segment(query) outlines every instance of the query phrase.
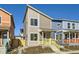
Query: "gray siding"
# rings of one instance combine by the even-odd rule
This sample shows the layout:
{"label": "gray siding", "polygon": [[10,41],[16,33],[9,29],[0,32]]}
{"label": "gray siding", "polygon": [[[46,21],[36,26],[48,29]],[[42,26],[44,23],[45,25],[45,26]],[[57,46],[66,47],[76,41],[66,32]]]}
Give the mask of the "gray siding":
{"label": "gray siding", "polygon": [[[62,30],[62,22],[54,22],[53,20],[52,25],[52,29],[55,30]],[[59,24],[61,25],[58,25]]]}
{"label": "gray siding", "polygon": [[68,29],[67,26],[68,26],[67,23],[70,23],[70,29],[74,29],[72,27],[72,23],[76,24],[75,25],[75,30],[79,30],[79,23],[75,22],[63,21],[62,24],[63,29]]}
{"label": "gray siding", "polygon": [[[52,21],[52,29],[55,30],[69,30],[68,27],[68,25],[66,24],[70,23],[70,29],[72,29],[73,31],[72,25],[74,22],[75,26],[75,29],[73,30],[79,30],[79,23],[76,22],[64,21],[61,22],[55,21],[56,22]],[[61,25],[58,25],[59,24]]]}

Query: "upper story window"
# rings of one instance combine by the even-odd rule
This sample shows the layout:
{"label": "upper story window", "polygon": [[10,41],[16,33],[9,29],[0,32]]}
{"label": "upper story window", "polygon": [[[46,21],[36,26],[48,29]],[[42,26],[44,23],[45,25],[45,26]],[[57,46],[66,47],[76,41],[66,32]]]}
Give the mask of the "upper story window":
{"label": "upper story window", "polygon": [[73,22],[72,27],[74,30],[75,28],[75,24]]}
{"label": "upper story window", "polygon": [[1,15],[0,17],[0,25],[1,23]]}
{"label": "upper story window", "polygon": [[33,19],[32,17],[31,21],[31,25],[34,26],[38,26],[38,20],[37,19]]}
{"label": "upper story window", "polygon": [[69,30],[70,28],[70,23],[67,24],[68,28]]}

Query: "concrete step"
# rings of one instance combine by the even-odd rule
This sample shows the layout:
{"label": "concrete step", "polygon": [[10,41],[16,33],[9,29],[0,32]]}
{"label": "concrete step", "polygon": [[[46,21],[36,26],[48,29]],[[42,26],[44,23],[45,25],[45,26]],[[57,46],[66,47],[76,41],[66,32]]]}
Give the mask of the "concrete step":
{"label": "concrete step", "polygon": [[56,53],[60,53],[61,52],[59,48],[58,49],[55,45],[51,45],[50,48]]}
{"label": "concrete step", "polygon": [[0,54],[6,54],[6,48],[4,47],[0,47]]}

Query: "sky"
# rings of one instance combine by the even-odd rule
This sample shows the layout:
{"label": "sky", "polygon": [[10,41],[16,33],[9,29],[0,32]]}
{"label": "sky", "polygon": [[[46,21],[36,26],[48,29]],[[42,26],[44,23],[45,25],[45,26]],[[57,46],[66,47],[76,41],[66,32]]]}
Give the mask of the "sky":
{"label": "sky", "polygon": [[20,5],[16,4],[15,5],[11,4],[7,4],[9,5],[5,4],[3,4],[1,5],[0,3],[0,8],[6,9],[5,10],[12,14],[14,18],[15,28],[15,36],[18,36],[20,32],[20,29],[23,25],[23,20],[25,13],[26,5],[24,4],[25,5],[18,4]]}
{"label": "sky", "polygon": [[[62,18],[74,20],[79,20],[79,5],[75,4],[74,5],[70,4],[65,4],[67,5],[63,4],[65,5],[61,4],[40,4],[42,5],[38,4],[39,5],[34,4],[32,5],[30,5],[44,13],[53,18]],[[14,4],[11,5],[7,4],[9,5],[5,4],[2,4],[4,5],[0,4],[0,8],[2,8],[11,13],[12,14],[13,14],[15,25],[15,36],[18,36],[20,32],[20,28],[24,27],[23,26],[23,20],[25,13],[27,5],[25,4],[18,4],[12,5]]]}

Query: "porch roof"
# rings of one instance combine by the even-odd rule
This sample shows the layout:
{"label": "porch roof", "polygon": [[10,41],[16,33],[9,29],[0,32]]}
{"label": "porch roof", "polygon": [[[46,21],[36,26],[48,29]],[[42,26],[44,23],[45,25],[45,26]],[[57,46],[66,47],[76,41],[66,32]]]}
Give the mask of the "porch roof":
{"label": "porch roof", "polygon": [[62,32],[79,32],[79,30],[65,30]]}
{"label": "porch roof", "polygon": [[0,31],[5,30],[9,30],[9,27],[0,27]]}
{"label": "porch roof", "polygon": [[53,32],[53,30],[51,29],[44,28],[40,28],[40,33],[42,31],[49,32]]}

